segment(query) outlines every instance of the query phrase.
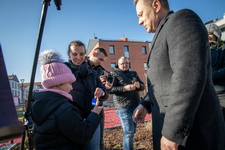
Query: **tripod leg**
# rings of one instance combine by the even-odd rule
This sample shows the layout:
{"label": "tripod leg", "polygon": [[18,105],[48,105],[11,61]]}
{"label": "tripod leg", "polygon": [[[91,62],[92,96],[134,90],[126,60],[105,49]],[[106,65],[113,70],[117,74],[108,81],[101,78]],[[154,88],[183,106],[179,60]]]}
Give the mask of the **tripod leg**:
{"label": "tripod leg", "polygon": [[24,150],[24,145],[26,134],[26,130],[24,130],[22,137],[21,143],[20,150]]}

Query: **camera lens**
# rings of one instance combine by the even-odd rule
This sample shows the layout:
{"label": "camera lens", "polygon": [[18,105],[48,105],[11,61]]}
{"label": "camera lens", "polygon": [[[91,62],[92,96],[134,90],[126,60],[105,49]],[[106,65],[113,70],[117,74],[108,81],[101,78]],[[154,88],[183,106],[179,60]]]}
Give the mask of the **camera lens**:
{"label": "camera lens", "polygon": [[109,73],[106,78],[107,82],[112,83],[113,81],[113,76]]}

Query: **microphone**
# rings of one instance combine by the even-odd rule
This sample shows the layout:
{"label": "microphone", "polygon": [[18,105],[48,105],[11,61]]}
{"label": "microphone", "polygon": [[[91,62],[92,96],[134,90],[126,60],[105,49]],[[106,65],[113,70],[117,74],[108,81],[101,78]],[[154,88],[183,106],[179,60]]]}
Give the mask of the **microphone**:
{"label": "microphone", "polygon": [[60,4],[61,6],[62,4],[61,0],[54,0],[54,2],[56,6],[57,10],[61,10]]}

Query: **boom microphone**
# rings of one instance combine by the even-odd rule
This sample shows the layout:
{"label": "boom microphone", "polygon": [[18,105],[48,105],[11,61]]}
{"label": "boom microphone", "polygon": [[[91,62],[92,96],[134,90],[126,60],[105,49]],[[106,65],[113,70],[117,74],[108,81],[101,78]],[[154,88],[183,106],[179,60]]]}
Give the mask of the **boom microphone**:
{"label": "boom microphone", "polygon": [[61,10],[61,7],[60,7],[62,4],[61,0],[54,0],[54,2],[56,6],[57,10]]}

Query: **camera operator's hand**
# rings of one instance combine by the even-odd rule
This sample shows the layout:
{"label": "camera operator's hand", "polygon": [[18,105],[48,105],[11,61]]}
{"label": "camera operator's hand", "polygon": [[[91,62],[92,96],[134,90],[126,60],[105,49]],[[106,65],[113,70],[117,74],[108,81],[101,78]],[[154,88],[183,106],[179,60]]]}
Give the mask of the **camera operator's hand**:
{"label": "camera operator's hand", "polygon": [[94,95],[96,98],[100,98],[100,97],[105,95],[105,93],[101,88],[97,87],[94,93]]}
{"label": "camera operator's hand", "polygon": [[101,82],[103,83],[101,84],[106,84],[106,76],[104,75],[102,75],[99,77]]}
{"label": "camera operator's hand", "polygon": [[94,113],[100,114],[101,110],[102,112],[103,106],[98,106],[100,102],[98,99],[96,102],[96,104],[93,109],[92,112],[96,112]]}
{"label": "camera operator's hand", "polygon": [[106,89],[111,89],[113,85],[113,82],[111,83],[107,81],[106,80],[105,85]]}

